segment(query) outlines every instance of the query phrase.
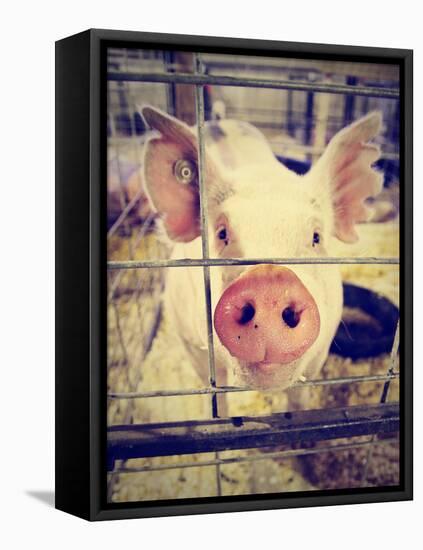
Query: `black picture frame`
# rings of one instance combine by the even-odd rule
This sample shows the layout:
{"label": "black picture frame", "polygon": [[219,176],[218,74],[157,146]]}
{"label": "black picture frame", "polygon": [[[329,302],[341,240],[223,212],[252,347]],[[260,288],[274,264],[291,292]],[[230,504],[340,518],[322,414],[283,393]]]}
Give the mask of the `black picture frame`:
{"label": "black picture frame", "polygon": [[[408,500],[412,499],[412,440],[413,422],[412,379],[412,181],[413,105],[412,88],[413,54],[411,50],[328,45],[104,30],[92,29],[56,42],[56,372],[56,508],[88,520],[99,520],[270,509]],[[364,62],[395,63],[400,66],[401,137],[400,296],[401,305],[400,346],[401,371],[400,392],[401,416],[400,420],[401,480],[399,487],[368,488],[273,495],[259,495],[121,504],[108,504],[105,497],[106,479],[106,377],[104,366],[106,362],[106,250],[105,227],[106,199],[104,187],[100,185],[106,176],[105,92],[105,47],[136,46],[140,48],[170,49],[270,56],[283,56]]]}

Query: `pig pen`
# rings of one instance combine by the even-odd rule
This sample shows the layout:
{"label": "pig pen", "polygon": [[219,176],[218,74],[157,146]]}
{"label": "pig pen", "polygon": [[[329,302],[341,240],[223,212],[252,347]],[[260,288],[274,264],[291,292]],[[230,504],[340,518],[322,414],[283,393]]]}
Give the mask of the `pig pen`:
{"label": "pig pen", "polygon": [[[108,404],[107,417],[109,441],[117,449],[122,441],[122,427],[151,426],[151,432],[142,449],[151,449],[135,458],[116,454],[108,464],[108,500],[112,502],[145,501],[172,499],[395,485],[399,483],[399,443],[397,430],[327,439],[321,438],[268,445],[250,443],[247,448],[237,448],[235,439],[227,447],[190,452],[188,447],[181,453],[168,456],[149,456],[170,424],[175,434],[196,442],[197,426],[210,426],[210,436],[218,441],[222,432],[234,433],[245,424],[260,425],[262,417],[270,427],[274,418],[276,433],[285,427],[276,420],[291,421],[297,414],[289,410],[286,392],[276,391],[261,392],[230,386],[222,388],[215,384],[205,389],[188,360],[162,310],[161,300],[165,283],[165,271],[173,267],[163,267],[170,252],[169,245],[159,232],[155,213],[150,210],[144,196],[138,168],[142,162],[143,132],[136,132],[141,120],[123,116],[121,103],[118,117],[109,117],[109,199],[108,262],[122,262],[123,268],[108,270]],[[392,332],[392,350],[371,358],[353,359],[330,353],[318,380],[300,382],[293,392],[309,391],[308,411],[354,411],[353,407],[365,407],[382,402],[396,404],[399,400],[398,333]],[[399,256],[398,227],[398,205],[399,183],[392,179],[375,205],[376,215],[372,222],[359,227],[360,239],[357,245],[339,245],[338,258],[357,258],[357,263],[342,264],[343,280],[372,290],[399,306],[399,269],[397,263],[388,261]],[[327,119],[324,130],[305,124],[303,140],[299,140],[295,130],[287,135],[262,123],[261,128],[272,143],[277,155],[296,168],[314,160],[322,145],[321,133],[327,135]],[[216,117],[226,116],[230,102],[220,91],[210,109]],[[137,102],[137,93],[125,81],[118,90],[129,106]],[[230,423],[214,425],[220,403],[226,396]],[[168,88],[162,84],[150,84],[151,92],[155,94],[159,86],[163,103],[168,100]],[[124,59],[126,70],[134,68],[126,50]],[[319,117],[329,106],[319,97]],[[201,103],[204,98],[196,96],[194,87],[189,87],[189,95]],[[368,320],[359,318],[355,322],[371,330]],[[141,432],[128,432],[128,438],[142,439]],[[358,315],[345,308],[345,318],[354,324],[351,315]],[[360,263],[360,259],[370,256],[381,261]],[[387,160],[394,158],[395,153],[387,147]],[[313,145],[307,135],[315,129]],[[232,108],[231,117],[243,115]],[[243,116],[251,119],[251,109]],[[353,112],[355,107],[349,102],[348,109]],[[155,68],[157,57],[150,60]],[[204,269],[200,265],[189,269]],[[306,98],[305,109],[310,107]]]}

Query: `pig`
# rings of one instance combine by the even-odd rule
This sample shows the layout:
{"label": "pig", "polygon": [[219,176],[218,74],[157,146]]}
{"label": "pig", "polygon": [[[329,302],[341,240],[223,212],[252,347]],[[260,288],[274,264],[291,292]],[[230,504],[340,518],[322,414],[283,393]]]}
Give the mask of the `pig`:
{"label": "pig", "polygon": [[[357,241],[356,224],[367,220],[371,213],[365,201],[381,192],[383,178],[372,166],[380,155],[380,147],[369,142],[381,131],[382,119],[380,112],[372,112],[335,134],[322,155],[305,175],[297,175],[278,161],[262,133],[249,123],[230,120],[205,122],[204,181],[207,195],[209,257],[214,258],[261,258],[264,262],[254,265],[210,266],[210,274],[215,365],[218,383],[225,385],[231,372],[237,384],[260,390],[287,389],[300,380],[314,379],[322,368],[341,318],[343,303],[342,283],[339,266],[322,264],[286,265],[266,263],[266,258],[323,258],[331,255],[331,247],[336,239],[349,243]],[[197,131],[181,121],[147,104],[140,108],[144,120],[154,131],[146,142],[143,167],[146,193],[153,209],[158,213],[166,235],[173,243],[172,258],[202,258]],[[176,267],[168,269],[164,299],[164,314],[183,345],[203,383],[208,381],[207,329],[203,270],[199,268]]]}

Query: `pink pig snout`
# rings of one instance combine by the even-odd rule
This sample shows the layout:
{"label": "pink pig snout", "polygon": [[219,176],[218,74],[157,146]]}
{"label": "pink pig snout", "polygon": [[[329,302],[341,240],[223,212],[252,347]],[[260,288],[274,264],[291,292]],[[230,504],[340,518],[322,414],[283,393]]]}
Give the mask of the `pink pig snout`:
{"label": "pink pig snout", "polygon": [[234,357],[252,363],[264,364],[269,363],[287,364],[301,357],[317,339],[320,329],[320,318],[318,308],[313,297],[293,271],[285,267],[265,264],[248,270],[228,286],[221,296],[214,313],[214,327],[221,342]]}

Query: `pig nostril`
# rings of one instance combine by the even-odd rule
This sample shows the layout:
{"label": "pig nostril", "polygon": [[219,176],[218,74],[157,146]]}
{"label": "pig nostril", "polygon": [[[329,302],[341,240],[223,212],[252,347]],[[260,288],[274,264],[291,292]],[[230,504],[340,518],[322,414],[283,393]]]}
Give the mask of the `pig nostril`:
{"label": "pig nostril", "polygon": [[241,312],[241,316],[239,320],[238,321],[239,324],[244,325],[248,323],[248,322],[252,320],[255,314],[255,310],[252,304],[248,303],[246,305],[242,307]]}
{"label": "pig nostril", "polygon": [[286,325],[291,328],[295,328],[298,324],[300,320],[300,312],[296,312],[294,308],[292,307],[288,307],[283,310],[282,314],[282,318]]}

